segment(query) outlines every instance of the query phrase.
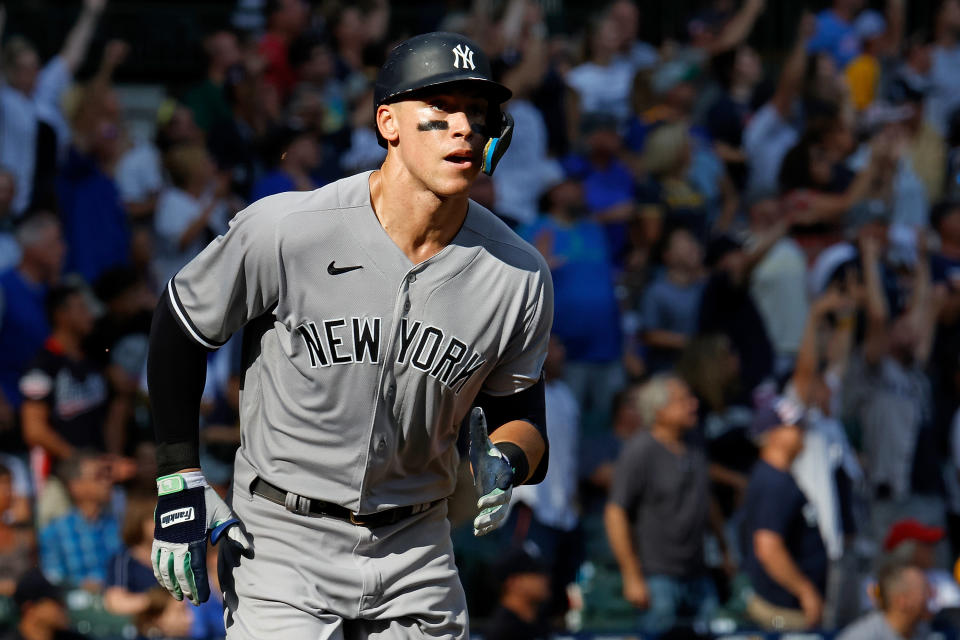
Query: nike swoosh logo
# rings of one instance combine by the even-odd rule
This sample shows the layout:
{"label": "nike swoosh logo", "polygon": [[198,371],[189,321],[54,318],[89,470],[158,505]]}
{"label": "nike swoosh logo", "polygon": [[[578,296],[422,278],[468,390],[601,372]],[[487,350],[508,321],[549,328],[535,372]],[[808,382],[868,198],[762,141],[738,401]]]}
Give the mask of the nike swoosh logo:
{"label": "nike swoosh logo", "polygon": [[331,261],[327,268],[328,273],[331,275],[337,275],[349,272],[355,270],[364,268],[360,265],[345,267],[335,267],[335,261]]}

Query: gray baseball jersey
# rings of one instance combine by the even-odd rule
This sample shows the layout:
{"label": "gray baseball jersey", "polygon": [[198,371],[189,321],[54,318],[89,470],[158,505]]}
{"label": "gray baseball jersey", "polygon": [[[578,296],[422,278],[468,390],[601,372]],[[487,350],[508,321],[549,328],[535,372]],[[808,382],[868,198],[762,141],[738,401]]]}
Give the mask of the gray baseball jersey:
{"label": "gray baseball jersey", "polygon": [[504,396],[531,386],[540,378],[554,309],[550,273],[541,255],[484,208],[471,201],[464,223],[449,246],[422,263],[414,265],[384,231],[370,205],[368,171],[314,191],[279,194],[256,202],[232,220],[229,232],[214,241],[168,283],[173,310],[187,333],[204,346],[216,348],[247,323],[248,362],[241,394],[242,454],[260,477],[285,490],[336,503],[361,514],[448,497],[453,492],[458,456],[455,444],[461,423],[479,392]]}

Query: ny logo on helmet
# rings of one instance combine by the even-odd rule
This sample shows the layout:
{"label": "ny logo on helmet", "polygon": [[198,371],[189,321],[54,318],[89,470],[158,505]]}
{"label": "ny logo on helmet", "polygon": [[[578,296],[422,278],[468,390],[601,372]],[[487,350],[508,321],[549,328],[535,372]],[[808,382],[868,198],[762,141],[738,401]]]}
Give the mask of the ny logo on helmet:
{"label": "ny logo on helmet", "polygon": [[470,47],[459,43],[452,51],[455,57],[454,62],[454,67],[457,68],[469,69],[474,70],[475,66],[473,60],[474,53]]}

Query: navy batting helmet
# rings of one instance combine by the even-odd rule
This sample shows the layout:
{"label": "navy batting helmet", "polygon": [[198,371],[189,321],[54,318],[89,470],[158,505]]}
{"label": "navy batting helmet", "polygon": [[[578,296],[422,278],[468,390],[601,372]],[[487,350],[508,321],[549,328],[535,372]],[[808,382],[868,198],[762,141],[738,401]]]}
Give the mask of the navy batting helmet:
{"label": "navy batting helmet", "polygon": [[[482,167],[485,173],[490,175],[507,148],[512,137],[513,119],[501,110],[500,105],[511,98],[512,93],[508,88],[492,79],[491,66],[486,54],[470,39],[460,34],[445,32],[432,32],[408,39],[393,49],[378,74],[374,90],[374,108],[409,98],[416,92],[446,85],[467,84],[477,87],[490,103],[486,132],[488,139],[484,149]],[[377,131],[378,142],[386,148],[386,142]]]}

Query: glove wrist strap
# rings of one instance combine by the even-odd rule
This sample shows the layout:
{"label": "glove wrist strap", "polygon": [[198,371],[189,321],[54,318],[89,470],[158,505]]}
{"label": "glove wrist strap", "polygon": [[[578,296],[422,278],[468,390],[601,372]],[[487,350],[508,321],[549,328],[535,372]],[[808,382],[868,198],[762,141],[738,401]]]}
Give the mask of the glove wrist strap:
{"label": "glove wrist strap", "polygon": [[201,471],[192,471],[188,472],[172,474],[157,478],[157,484],[158,496],[162,496],[190,489],[208,486],[204,476]]}
{"label": "glove wrist strap", "polygon": [[517,444],[507,441],[495,443],[495,446],[506,458],[514,472],[513,486],[521,486],[526,480],[529,475],[529,463],[525,453]]}

